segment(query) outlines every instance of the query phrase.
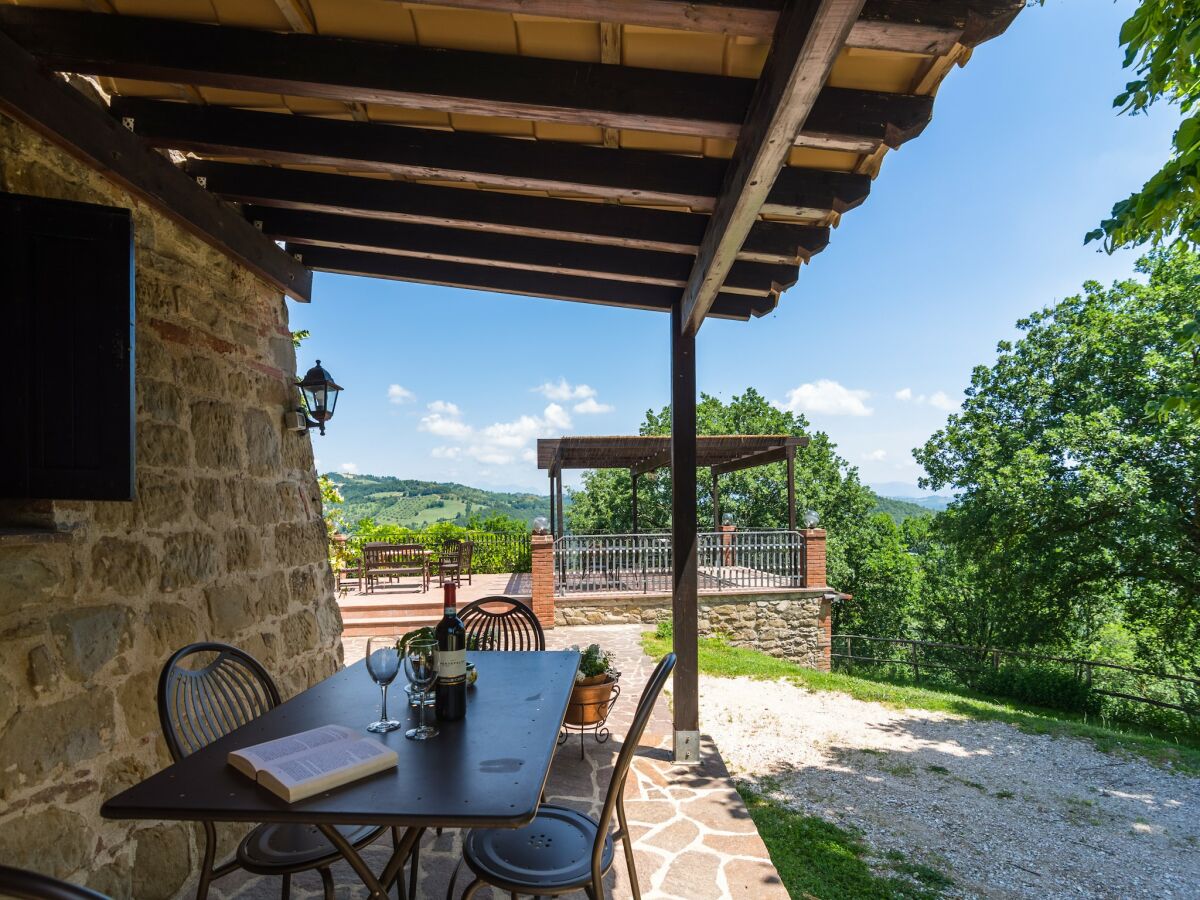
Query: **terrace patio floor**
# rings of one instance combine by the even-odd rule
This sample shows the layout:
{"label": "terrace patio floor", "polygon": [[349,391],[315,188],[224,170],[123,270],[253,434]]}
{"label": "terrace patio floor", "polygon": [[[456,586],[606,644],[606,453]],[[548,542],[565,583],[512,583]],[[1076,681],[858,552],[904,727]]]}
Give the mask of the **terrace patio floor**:
{"label": "terrace patio floor", "polygon": [[[665,695],[658,702],[626,784],[626,806],[632,832],[642,893],[645,898],[692,900],[743,898],[786,900],[788,896],[714,743],[703,738],[700,765],[676,766],[670,762],[670,704]],[[654,666],[640,648],[641,625],[558,627],[547,632],[548,647],[555,649],[596,642],[616,653],[624,693],[611,714],[612,740],[600,745],[588,736],[582,760],[577,734],[558,749],[547,788],[548,800],[598,815],[611,768],[644,682]],[[427,832],[421,846],[418,897],[442,897],[460,854],[460,834],[450,829],[439,836]],[[212,897],[264,900],[279,897],[279,880],[236,873],[214,883]],[[621,854],[605,882],[607,896],[623,900],[632,896]],[[367,893],[345,863],[334,866],[339,898],[365,897]],[[293,877],[293,897],[305,900],[321,897],[319,878],[313,872]],[[378,871],[391,849],[386,837],[363,854]],[[347,637],[344,641],[346,664],[356,662],[364,654],[365,638]],[[480,897],[502,897],[502,893],[480,891]],[[584,898],[581,891],[569,897]]]}
{"label": "terrace patio floor", "polygon": [[[421,591],[418,578],[402,578],[392,582],[383,582],[368,594],[359,589],[357,581],[343,582],[337,598],[343,619],[343,634],[349,637],[361,637],[394,631],[400,633],[425,625],[435,624],[442,615],[443,592],[434,579],[428,591]],[[459,608],[480,598],[496,595],[515,597],[529,602],[532,594],[532,576],[528,573],[503,573],[499,574],[474,574],[468,584],[466,580],[458,587],[457,600]]]}

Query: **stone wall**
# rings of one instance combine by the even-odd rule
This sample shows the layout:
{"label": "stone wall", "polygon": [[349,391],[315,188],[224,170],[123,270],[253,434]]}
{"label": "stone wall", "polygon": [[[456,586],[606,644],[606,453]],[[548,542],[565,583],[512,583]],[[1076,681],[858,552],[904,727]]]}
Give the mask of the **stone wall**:
{"label": "stone wall", "polygon": [[171,651],[193,640],[213,639],[237,644],[260,658],[289,697],[340,667],[340,620],[328,562],[310,439],[283,431],[283,409],[294,400],[295,361],[283,297],[236,264],[32,132],[0,115],[0,190],[132,208],[136,242],[137,499],[132,502],[0,502],[0,861],[88,884],[115,897],[157,898],[179,895],[199,867],[201,841],[194,825],[108,822],[99,817],[100,802],[169,762],[157,719],[154,694],[160,667]]}
{"label": "stone wall", "polygon": [[[701,637],[724,635],[732,644],[760,650],[823,671],[830,671],[831,602],[829,589],[705,594],[699,595],[698,626]],[[652,624],[671,619],[671,596],[667,594],[601,595],[556,597],[555,620],[557,625]]]}

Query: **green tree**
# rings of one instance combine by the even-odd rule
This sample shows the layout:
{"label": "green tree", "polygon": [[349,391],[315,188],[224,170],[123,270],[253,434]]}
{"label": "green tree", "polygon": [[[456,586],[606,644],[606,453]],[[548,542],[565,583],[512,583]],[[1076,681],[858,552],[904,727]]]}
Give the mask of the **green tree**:
{"label": "green tree", "polygon": [[962,409],[915,454],[927,473],[923,487],[957,487],[961,496],[937,521],[934,534],[947,548],[928,555],[926,596],[967,580],[969,609],[957,617],[940,596],[938,615],[950,631],[1010,646],[1049,644],[1088,646],[1115,620],[1137,636],[1144,658],[1166,660],[1187,669],[1197,669],[1196,641],[1200,638],[1200,421],[1178,416],[1162,421],[1144,415],[1147,403],[1180,387],[1193,374],[1192,363],[1177,352],[1174,333],[1183,313],[1196,305],[1200,258],[1176,248],[1152,253],[1137,264],[1149,282],[1127,280],[1107,289],[1091,281],[1082,292],[1017,323],[1024,336],[999,345],[996,364],[976,369]]}

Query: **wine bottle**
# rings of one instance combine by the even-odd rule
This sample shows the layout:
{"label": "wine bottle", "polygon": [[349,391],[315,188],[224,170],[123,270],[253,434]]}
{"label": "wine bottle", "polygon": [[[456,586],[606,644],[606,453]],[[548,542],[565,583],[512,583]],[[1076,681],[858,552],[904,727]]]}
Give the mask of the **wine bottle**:
{"label": "wine bottle", "polygon": [[457,614],[456,603],[456,585],[448,582],[444,587],[444,614],[436,629],[436,636],[438,644],[438,667],[435,697],[435,712],[439,721],[454,721],[462,719],[466,713],[466,632],[464,624]]}

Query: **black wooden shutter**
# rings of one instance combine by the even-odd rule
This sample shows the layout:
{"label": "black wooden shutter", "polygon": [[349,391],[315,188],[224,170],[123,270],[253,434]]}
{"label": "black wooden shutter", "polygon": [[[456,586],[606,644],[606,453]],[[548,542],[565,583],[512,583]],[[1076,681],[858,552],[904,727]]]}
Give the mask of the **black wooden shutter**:
{"label": "black wooden shutter", "polygon": [[132,223],[128,209],[0,193],[0,322],[5,334],[0,362],[0,498],[127,500],[133,499],[135,436],[134,345],[134,287]]}

